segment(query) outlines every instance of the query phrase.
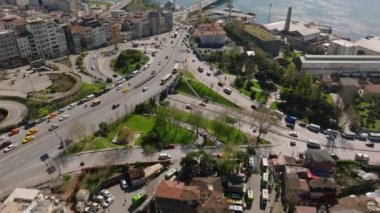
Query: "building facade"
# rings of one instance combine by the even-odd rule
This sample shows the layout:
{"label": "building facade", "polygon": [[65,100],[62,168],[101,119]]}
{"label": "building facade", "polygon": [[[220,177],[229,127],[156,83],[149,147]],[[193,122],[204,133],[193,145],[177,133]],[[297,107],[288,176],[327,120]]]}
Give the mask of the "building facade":
{"label": "building facade", "polygon": [[20,57],[20,54],[18,49],[16,37],[13,31],[7,30],[0,30],[0,62],[1,66],[6,67],[12,64],[12,60],[16,59]]}
{"label": "building facade", "polygon": [[226,33],[223,29],[221,25],[218,23],[212,23],[210,24],[200,24],[196,30],[195,35],[199,41],[200,46],[209,47],[219,47],[224,46],[224,45],[226,41]]}
{"label": "building facade", "polygon": [[160,15],[158,11],[148,12],[148,17],[150,29],[150,35],[155,36],[153,35],[158,35],[160,32]]}

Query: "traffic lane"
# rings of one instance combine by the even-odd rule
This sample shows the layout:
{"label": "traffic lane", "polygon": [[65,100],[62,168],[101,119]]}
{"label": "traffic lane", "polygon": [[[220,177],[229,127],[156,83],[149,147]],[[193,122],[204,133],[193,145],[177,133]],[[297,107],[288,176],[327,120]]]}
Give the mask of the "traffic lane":
{"label": "traffic lane", "polygon": [[261,176],[258,174],[254,174],[256,173],[252,174],[247,183],[248,188],[252,189],[253,190],[254,198],[252,205],[250,209],[245,209],[245,212],[249,212],[256,213],[263,212],[265,211],[260,209],[260,204],[261,186]]}

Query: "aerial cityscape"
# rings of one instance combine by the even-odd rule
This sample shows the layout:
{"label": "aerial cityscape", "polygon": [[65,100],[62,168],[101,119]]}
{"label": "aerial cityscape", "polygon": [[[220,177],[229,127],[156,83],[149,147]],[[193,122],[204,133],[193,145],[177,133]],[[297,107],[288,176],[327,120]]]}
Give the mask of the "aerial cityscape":
{"label": "aerial cityscape", "polygon": [[191,0],[0,0],[0,213],[133,212],[162,213],[219,213],[223,212],[286,213],[355,213],[380,212],[380,33],[376,11],[380,3],[363,1],[365,6],[345,9],[341,1],[303,1]]}

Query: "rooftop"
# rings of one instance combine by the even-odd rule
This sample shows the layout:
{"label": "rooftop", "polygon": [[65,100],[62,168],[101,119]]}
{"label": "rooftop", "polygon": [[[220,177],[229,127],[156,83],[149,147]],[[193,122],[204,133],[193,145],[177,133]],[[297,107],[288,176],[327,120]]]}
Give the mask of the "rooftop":
{"label": "rooftop", "polygon": [[277,38],[269,32],[262,28],[256,25],[245,25],[244,28],[246,32],[255,37],[261,40],[276,40]]}
{"label": "rooftop", "polygon": [[341,86],[345,87],[346,86],[354,86],[359,88],[360,86],[359,81],[357,79],[351,78],[341,78],[339,79]]}
{"label": "rooftop", "polygon": [[226,33],[223,29],[221,25],[218,23],[212,23],[208,24],[200,24],[197,28],[195,34],[195,35],[199,37],[200,36],[207,36],[222,35],[226,35]]}
{"label": "rooftop", "polygon": [[[296,21],[291,21],[290,23],[289,32],[296,32],[303,36],[306,36],[320,33],[320,30],[318,29],[318,25],[313,22],[307,22],[309,23]],[[264,26],[265,28],[271,31],[275,30],[279,32],[280,32],[284,29],[285,25],[285,21],[279,21],[281,22],[277,22],[266,24]]]}
{"label": "rooftop", "polygon": [[380,84],[368,84],[364,86],[364,93],[371,94],[380,94]]}
{"label": "rooftop", "polygon": [[335,164],[335,162],[332,158],[329,152],[325,149],[307,149],[305,153],[306,154],[306,158],[310,158],[315,162],[325,162],[327,161]]}
{"label": "rooftop", "polygon": [[298,190],[299,188],[299,178],[297,174],[298,173],[288,173],[286,174],[285,183],[286,187],[292,189]]}
{"label": "rooftop", "polygon": [[333,178],[322,178],[318,179],[313,179],[309,181],[309,187],[312,188],[337,188],[338,186]]}
{"label": "rooftop", "polygon": [[296,206],[294,213],[317,213],[317,211],[316,207],[308,206]]}
{"label": "rooftop", "polygon": [[9,196],[4,202],[5,205],[14,201],[22,201],[31,202],[37,196],[40,191],[40,190],[33,189],[17,188],[9,195]]}
{"label": "rooftop", "polygon": [[197,200],[200,196],[200,192],[198,188],[193,186],[185,186],[184,183],[180,183],[171,181],[162,181],[159,185],[156,191],[155,196],[157,197],[176,200],[187,201]]}
{"label": "rooftop", "polygon": [[355,41],[355,46],[358,46],[367,49],[371,50],[380,54],[380,37],[372,36],[367,36],[367,37],[360,40],[356,42]]}
{"label": "rooftop", "polygon": [[336,39],[338,40],[334,40],[330,42],[333,43],[337,44],[341,46],[347,47],[351,47],[354,46],[354,43],[350,42],[352,41],[349,41],[342,39]]}
{"label": "rooftop", "polygon": [[196,177],[192,179],[190,183],[190,186],[195,186],[199,187],[200,190],[204,190],[217,191],[223,193],[223,188],[222,183],[220,177]]}

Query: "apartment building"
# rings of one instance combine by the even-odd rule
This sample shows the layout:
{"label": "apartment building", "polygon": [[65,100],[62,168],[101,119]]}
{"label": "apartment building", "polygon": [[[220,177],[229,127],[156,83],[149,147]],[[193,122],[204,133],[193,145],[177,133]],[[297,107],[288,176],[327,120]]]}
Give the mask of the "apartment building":
{"label": "apartment building", "polygon": [[209,47],[215,47],[222,46],[225,44],[226,40],[226,33],[223,29],[221,25],[218,23],[211,23],[209,24],[200,24],[196,30],[195,35],[200,42],[201,47],[202,46]]}
{"label": "apartment building", "polygon": [[63,30],[57,26],[54,22],[49,20],[38,18],[32,18],[27,20],[26,30],[31,33],[28,37],[31,49],[32,55],[32,60],[41,59],[48,59],[55,58],[63,56],[67,54],[67,46],[65,36]]}
{"label": "apartment building", "polygon": [[83,48],[88,50],[98,48],[106,45],[107,43],[107,37],[109,41],[110,39],[110,34],[112,39],[112,28],[108,25],[110,24],[100,22],[98,19],[90,17],[86,17],[88,18],[82,18],[79,20],[77,25],[72,26],[72,32],[77,34],[80,36],[81,42]]}
{"label": "apartment building", "polygon": [[160,32],[160,15],[158,11],[148,12],[148,17],[150,29],[150,35],[158,35]]}
{"label": "apartment building", "polygon": [[58,10],[62,11],[66,13],[70,13],[75,12],[78,8],[79,10],[79,3],[81,3],[77,0],[53,0],[51,4],[52,4],[52,9],[54,10]]}
{"label": "apartment building", "polygon": [[19,58],[20,56],[15,35],[13,31],[9,30],[0,30],[0,66],[6,67],[7,66],[11,65],[13,60]]}
{"label": "apartment building", "polygon": [[173,27],[173,12],[169,11],[163,11],[161,14],[161,16],[163,20],[163,27],[161,29],[161,33],[172,31]]}
{"label": "apartment building", "polygon": [[31,53],[31,48],[28,37],[30,36],[30,32],[26,31],[25,31],[22,33],[16,34],[16,39],[18,48],[20,53],[20,57],[24,59],[28,59],[31,57],[32,51]]}
{"label": "apartment building", "polygon": [[13,30],[15,33],[24,31],[25,30],[25,26],[26,22],[25,19],[19,16],[15,15],[5,15],[1,20],[2,24],[4,29],[9,30]]}

